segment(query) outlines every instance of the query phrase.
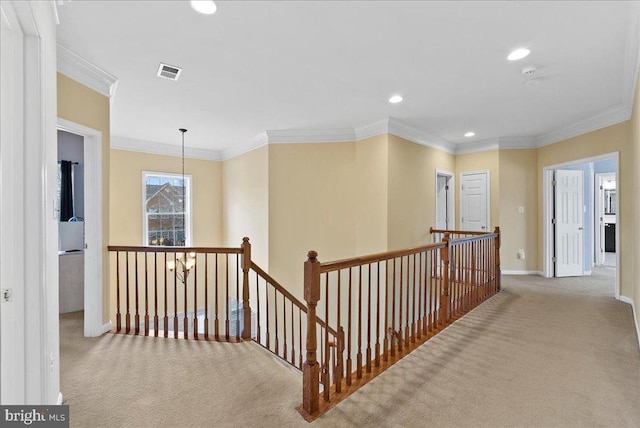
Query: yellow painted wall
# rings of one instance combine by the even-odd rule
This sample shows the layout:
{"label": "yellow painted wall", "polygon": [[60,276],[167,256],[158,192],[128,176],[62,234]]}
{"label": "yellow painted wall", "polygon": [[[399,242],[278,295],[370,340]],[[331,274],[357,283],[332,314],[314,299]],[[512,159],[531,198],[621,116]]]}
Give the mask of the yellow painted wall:
{"label": "yellow painted wall", "polygon": [[430,243],[432,238],[429,232],[430,227],[435,225],[435,169],[454,171],[455,165],[455,157],[442,151],[416,144],[395,135],[388,135],[389,145],[388,166],[389,170],[388,189],[388,250],[405,248]]}
{"label": "yellow painted wall", "polygon": [[388,199],[388,139],[386,134],[361,140],[355,143],[356,153],[356,187],[355,191],[356,205],[356,246],[355,250],[357,255],[383,252],[388,249],[388,233],[387,229],[388,215],[387,205]]}
{"label": "yellow painted wall", "polygon": [[268,269],[269,237],[269,149],[267,145],[226,161],[222,165],[222,206],[224,207],[222,216],[223,222],[224,246],[237,247],[245,236],[249,237],[252,245],[252,260],[264,269]]}
{"label": "yellow painted wall", "polygon": [[460,177],[461,173],[483,170],[490,170],[490,215],[489,228],[492,232],[495,226],[500,226],[500,173],[499,150],[491,150],[483,152],[457,155],[455,159],[456,189],[456,223],[459,229],[460,215]]}
{"label": "yellow painted wall", "polygon": [[303,295],[303,264],[309,250],[317,250],[320,261],[329,261],[354,256],[356,246],[356,198],[354,193],[356,178],[356,146],[354,142],[338,142],[334,143],[276,144],[269,147],[269,273],[296,296],[301,299]]}
{"label": "yellow painted wall", "polygon": [[621,295],[631,297],[633,293],[633,267],[631,261],[633,257],[633,224],[635,220],[633,213],[633,202],[637,195],[633,193],[633,171],[638,165],[634,165],[632,151],[630,121],[621,123],[578,136],[550,145],[538,148],[538,203],[539,207],[538,230],[538,253],[540,270],[542,270],[543,237],[542,192],[542,172],[544,167],[582,159],[618,151],[620,155],[620,162],[618,172],[618,188],[620,212],[617,219],[617,226],[620,230],[620,247]]}
{"label": "yellow painted wall", "polygon": [[[538,260],[538,192],[537,149],[521,149],[517,150],[499,150],[499,207],[500,219],[493,223],[501,227],[501,268],[505,271],[511,270],[520,271],[539,271]],[[525,260],[517,259],[517,249],[525,249]],[[524,207],[524,213],[519,212],[520,207]]]}
{"label": "yellow painted wall", "polygon": [[[110,244],[115,245],[143,245],[142,171],[176,173],[181,173],[181,157],[143,153],[123,150],[111,150]],[[192,242],[194,246],[221,246],[223,242],[222,229],[222,162],[187,158],[185,162],[185,174],[192,176]],[[239,242],[234,246],[240,246]]]}
{"label": "yellow painted wall", "polygon": [[57,105],[58,117],[99,131],[102,135],[102,195],[103,217],[102,233],[104,246],[103,251],[103,263],[105,274],[103,280],[103,322],[107,323],[110,317],[109,312],[109,294],[108,255],[107,246],[109,242],[110,224],[109,212],[110,202],[110,184],[110,103],[109,98],[73,80],[62,74],[57,73]]}

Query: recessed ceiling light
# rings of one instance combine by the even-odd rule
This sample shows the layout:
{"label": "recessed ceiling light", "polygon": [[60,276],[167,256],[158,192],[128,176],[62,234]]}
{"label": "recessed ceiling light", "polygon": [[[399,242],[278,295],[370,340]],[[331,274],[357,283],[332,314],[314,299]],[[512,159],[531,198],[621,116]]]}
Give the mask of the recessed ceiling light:
{"label": "recessed ceiling light", "polygon": [[507,59],[511,61],[515,61],[524,58],[529,55],[530,51],[529,49],[524,48],[520,48],[513,51],[508,55]]}
{"label": "recessed ceiling light", "polygon": [[192,0],[190,3],[192,8],[199,13],[208,15],[216,13],[217,8],[215,2],[210,0]]}
{"label": "recessed ceiling light", "polygon": [[467,132],[463,135],[466,137],[471,137],[475,136],[475,133],[470,131],[468,132]]}
{"label": "recessed ceiling light", "polygon": [[389,102],[394,104],[399,103],[403,101],[403,97],[399,95],[395,95],[389,98]]}

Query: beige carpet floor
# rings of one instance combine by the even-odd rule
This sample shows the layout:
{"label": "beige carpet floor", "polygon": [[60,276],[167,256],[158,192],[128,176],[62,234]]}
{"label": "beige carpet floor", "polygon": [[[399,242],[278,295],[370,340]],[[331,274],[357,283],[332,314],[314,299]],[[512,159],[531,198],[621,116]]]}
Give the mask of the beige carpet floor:
{"label": "beige carpet floor", "polygon": [[[503,277],[504,290],[445,330],[313,423],[325,427],[591,427],[640,427],[640,354],[630,306],[613,299],[613,268],[599,268],[589,277],[550,280],[538,277]],[[65,403],[70,405],[72,427],[273,427],[308,426],[294,409],[301,401],[301,377],[252,343],[236,344],[211,343],[107,334],[99,339],[82,338],[81,312],[61,316],[61,380]]]}

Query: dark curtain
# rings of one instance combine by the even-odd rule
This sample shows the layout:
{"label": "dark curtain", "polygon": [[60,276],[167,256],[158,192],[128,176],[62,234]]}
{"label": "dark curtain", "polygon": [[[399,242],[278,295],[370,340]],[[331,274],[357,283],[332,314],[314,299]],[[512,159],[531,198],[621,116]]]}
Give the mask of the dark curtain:
{"label": "dark curtain", "polygon": [[61,182],[60,213],[60,221],[65,222],[74,216],[73,207],[73,194],[72,171],[72,162],[63,160],[61,163]]}

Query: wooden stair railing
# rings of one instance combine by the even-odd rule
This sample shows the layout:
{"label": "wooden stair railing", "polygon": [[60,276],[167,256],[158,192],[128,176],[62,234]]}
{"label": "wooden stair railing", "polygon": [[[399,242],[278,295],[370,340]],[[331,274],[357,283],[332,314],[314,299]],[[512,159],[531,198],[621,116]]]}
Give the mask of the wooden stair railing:
{"label": "wooden stair railing", "polygon": [[[248,238],[244,238],[240,248],[110,246],[112,275],[115,280],[116,325],[113,332],[137,335],[231,342],[253,340],[294,367],[302,370],[302,351],[306,338],[307,306],[299,300],[251,260],[251,245]],[[327,326],[322,319],[316,318],[317,327],[332,339],[328,341],[331,356],[336,354],[343,343],[337,331]]]}
{"label": "wooden stair railing", "polygon": [[500,233],[497,227],[494,233],[430,230],[444,235],[442,241],[425,246],[320,264],[316,252],[310,251],[304,267],[304,304],[251,260],[251,245],[246,237],[238,248],[108,246],[112,258],[111,277],[115,279],[116,325],[113,332],[150,336],[234,342],[253,340],[280,358],[303,372],[303,402],[298,411],[308,420],[312,420],[379,374],[455,320],[500,290]]}
{"label": "wooden stair railing", "polygon": [[[251,290],[255,292],[251,296],[251,307],[256,308],[256,329],[252,336],[255,342],[298,369],[303,370],[303,350],[307,332],[303,327],[308,323],[308,307],[299,300],[256,264],[251,262],[250,268],[256,276],[251,275]],[[341,340],[337,331],[328,326],[322,319],[316,318],[316,323],[321,332],[329,335],[328,345],[331,350],[328,365],[337,359],[332,357],[340,346]]]}
{"label": "wooden stair railing", "polygon": [[245,303],[249,301],[244,292],[243,261],[244,247],[235,248],[180,247],[108,246],[111,256],[111,279],[115,278],[115,294],[116,324],[114,332],[150,336],[199,339],[234,342],[250,336],[250,313],[246,311]]}
{"label": "wooden stair railing", "polygon": [[[304,297],[307,303],[307,312],[305,361],[303,365],[303,399],[298,411],[310,422],[372,379],[454,321],[500,290],[500,230],[496,227],[494,233],[469,233],[462,231],[433,231],[444,234],[442,242],[405,250],[400,250],[332,262],[320,263],[316,251],[310,251],[304,266]],[[328,365],[327,351],[330,338],[326,332],[318,337],[316,323],[317,313],[322,314],[328,325],[334,328],[342,339],[332,366]],[[320,360],[318,360],[318,343],[320,343]],[[451,239],[451,234],[464,237]],[[321,382],[325,387],[320,391]]]}

